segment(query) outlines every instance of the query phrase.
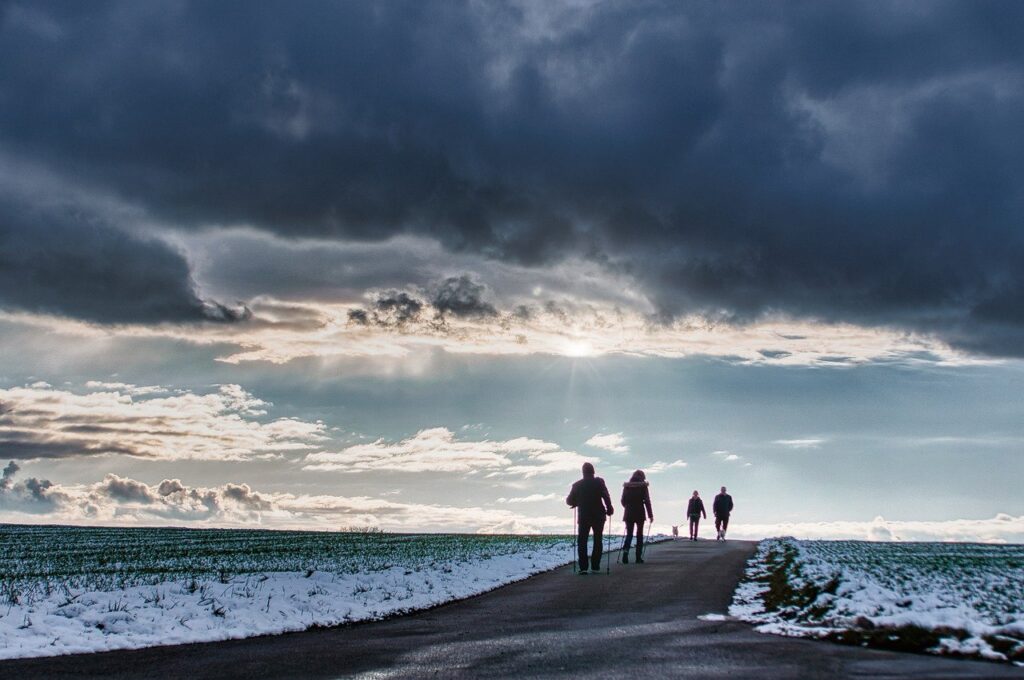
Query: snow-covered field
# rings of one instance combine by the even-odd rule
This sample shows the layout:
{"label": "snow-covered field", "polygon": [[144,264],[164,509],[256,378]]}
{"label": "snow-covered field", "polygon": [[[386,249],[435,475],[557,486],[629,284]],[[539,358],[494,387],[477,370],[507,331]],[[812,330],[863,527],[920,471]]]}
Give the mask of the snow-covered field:
{"label": "snow-covered field", "polygon": [[336,533],[223,530],[74,528],[0,525],[0,659],[53,655],[238,638],[376,619],[471,596],[572,561],[571,538],[554,536],[398,535],[375,533]]}
{"label": "snow-covered field", "polygon": [[805,541],[783,538],[762,541],[730,608],[731,615],[756,624],[761,632],[834,639],[845,642],[897,649],[1024,663],[1024,545],[953,544],[949,543],[878,543],[854,541]]}

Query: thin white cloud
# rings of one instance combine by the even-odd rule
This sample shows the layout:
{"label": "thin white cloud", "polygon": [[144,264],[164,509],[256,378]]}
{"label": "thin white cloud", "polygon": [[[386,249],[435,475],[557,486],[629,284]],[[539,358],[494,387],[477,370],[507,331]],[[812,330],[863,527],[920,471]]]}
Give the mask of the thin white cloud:
{"label": "thin white cloud", "polygon": [[305,457],[303,469],[349,473],[380,471],[420,473],[435,472],[468,474],[485,473],[489,476],[504,474],[528,476],[578,470],[586,459],[574,452],[564,450],[555,443],[524,437],[503,441],[458,439],[455,433],[443,427],[422,430],[408,438],[395,443],[381,439],[369,444],[357,444],[336,452],[312,452]]}
{"label": "thin white cloud", "polygon": [[565,497],[553,493],[545,494],[535,493],[526,496],[505,498],[498,498],[495,502],[513,504],[542,502],[547,501],[560,500]]}
{"label": "thin white cloud", "polygon": [[718,457],[720,461],[727,462],[735,462],[741,460],[742,456],[732,453],[727,450],[717,450],[713,451],[711,455]]}
{"label": "thin white cloud", "polygon": [[678,358],[697,355],[721,357],[743,364],[808,365],[828,367],[853,366],[875,361],[953,365],[989,363],[955,350],[931,337],[849,325],[801,321],[781,317],[738,326],[697,317],[682,318],[671,324],[651,324],[648,312],[574,298],[508,307],[490,316],[438,319],[437,312],[424,300],[422,314],[397,326],[352,323],[349,314],[363,308],[359,302],[286,301],[264,296],[246,302],[254,317],[244,324],[213,324],[187,327],[170,324],[104,326],[58,317],[23,312],[0,312],[0,321],[44,330],[67,339],[142,338],[169,338],[192,344],[236,347],[219,359],[227,363],[258,362],[283,363],[302,357],[409,359],[438,348],[452,354],[585,356],[622,355]]}
{"label": "thin white cloud", "polygon": [[680,459],[671,462],[657,461],[647,466],[645,469],[648,474],[656,474],[671,469],[675,469],[687,467],[688,463]]}
{"label": "thin white cloud", "polygon": [[88,392],[82,394],[37,383],[27,387],[0,389],[0,447],[8,456],[22,459],[55,458],[108,454],[120,454],[161,460],[239,460],[314,450],[327,440],[324,423],[291,418],[265,419],[269,405],[236,385],[221,385],[204,394],[187,391],[171,392],[162,388],[90,383]]}
{"label": "thin white cloud", "polygon": [[599,434],[593,436],[585,442],[586,445],[616,453],[624,454],[629,452],[629,447],[626,443],[626,439],[621,432],[615,433]]}
{"label": "thin white cloud", "polygon": [[881,516],[865,521],[804,522],[769,524],[747,524],[734,520],[730,526],[729,534],[731,538],[758,539],[773,536],[791,536],[802,539],[894,541],[936,541],[1006,543],[1024,543],[1024,516],[998,514],[992,518],[978,519],[961,519],[930,521],[913,521],[887,520]]}
{"label": "thin white cloud", "polygon": [[819,438],[805,438],[803,439],[784,439],[774,440],[773,443],[790,448],[797,449],[817,448],[827,440]]}

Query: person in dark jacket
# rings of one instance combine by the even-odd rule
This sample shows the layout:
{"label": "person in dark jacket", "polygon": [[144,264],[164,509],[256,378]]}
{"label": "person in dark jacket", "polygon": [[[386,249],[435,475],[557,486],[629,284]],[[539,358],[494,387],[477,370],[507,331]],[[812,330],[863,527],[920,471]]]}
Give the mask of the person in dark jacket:
{"label": "person in dark jacket", "polygon": [[690,540],[696,541],[699,527],[699,522],[702,515],[706,520],[706,511],[702,500],[699,496],[698,490],[694,490],[693,494],[688,503],[687,514],[689,521]]}
{"label": "person in dark jacket", "polygon": [[715,525],[717,533],[717,540],[724,541],[729,522],[729,518],[734,506],[732,498],[727,492],[726,486],[721,486],[721,492],[715,498],[713,502],[713,512],[715,519]]}
{"label": "person in dark jacket", "polygon": [[[577,509],[577,541],[579,568],[579,574],[587,574],[589,568],[597,574],[600,570],[602,551],[602,536],[606,517],[612,515],[614,511],[605,482],[602,478],[595,476],[594,466],[587,461],[582,467],[583,478],[574,483],[566,500],[568,505]],[[588,560],[587,549],[587,540],[592,531],[594,536],[593,551]]]}
{"label": "person in dark jacket", "polygon": [[621,557],[623,563],[629,563],[629,553],[635,529],[637,537],[635,559],[636,563],[643,563],[642,555],[643,547],[645,518],[653,522],[653,515],[649,492],[649,485],[642,470],[636,470],[631,477],[630,481],[624,483],[621,499],[623,510],[623,520],[626,526],[626,534]]}

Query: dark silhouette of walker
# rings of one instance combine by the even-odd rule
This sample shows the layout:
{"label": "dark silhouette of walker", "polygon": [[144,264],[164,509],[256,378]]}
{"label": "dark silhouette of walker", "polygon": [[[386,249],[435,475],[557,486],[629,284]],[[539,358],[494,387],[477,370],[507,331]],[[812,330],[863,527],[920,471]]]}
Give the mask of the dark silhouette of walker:
{"label": "dark silhouette of walker", "polygon": [[644,529],[645,518],[653,524],[653,514],[649,492],[649,484],[646,480],[645,473],[641,470],[636,470],[631,477],[630,481],[624,483],[621,499],[621,504],[623,508],[623,521],[625,525],[625,535],[620,554],[622,563],[629,564],[629,554],[635,529],[636,535],[636,542],[635,563],[643,563],[643,552],[645,544]]}
{"label": "dark silhouette of walker", "polygon": [[[584,575],[588,573],[588,569],[594,573],[599,573],[601,569],[602,549],[602,538],[606,517],[611,516],[614,511],[605,481],[601,477],[596,477],[594,466],[587,461],[582,467],[583,478],[574,483],[566,500],[567,504],[575,509],[574,518],[574,527],[576,538],[578,573]],[[592,553],[588,556],[587,544],[591,532],[594,536]],[[610,562],[606,568],[610,574]]]}

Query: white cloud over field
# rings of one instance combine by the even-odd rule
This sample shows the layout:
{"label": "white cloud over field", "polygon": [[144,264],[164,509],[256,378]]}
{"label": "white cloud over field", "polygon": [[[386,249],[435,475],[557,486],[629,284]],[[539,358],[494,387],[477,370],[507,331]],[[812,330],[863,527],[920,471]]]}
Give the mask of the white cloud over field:
{"label": "white cloud over field", "polygon": [[930,521],[912,521],[888,520],[880,516],[868,521],[805,522],[770,524],[746,524],[734,521],[729,531],[730,538],[759,539],[774,536],[790,536],[800,539],[891,541],[932,541],[1006,543],[1024,543],[1024,516],[1015,516],[1000,513],[989,519],[961,519]]}
{"label": "white cloud over field", "polygon": [[477,506],[460,507],[438,504],[402,502],[373,497],[259,492],[243,483],[229,483],[212,487],[188,486],[178,479],[165,479],[155,485],[109,473],[102,481],[91,484],[65,485],[35,478],[18,481],[18,465],[7,465],[0,480],[0,522],[34,522],[113,525],[174,525],[311,529],[323,530],[353,527],[375,527],[392,531],[482,531],[492,533],[537,533],[564,530],[564,520],[546,516],[529,516],[502,508]]}

